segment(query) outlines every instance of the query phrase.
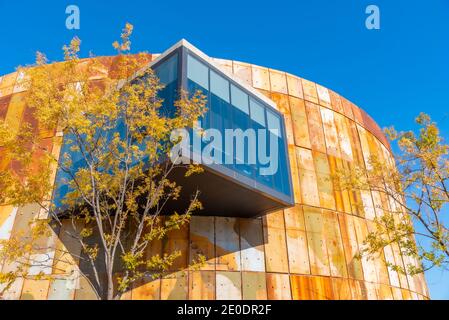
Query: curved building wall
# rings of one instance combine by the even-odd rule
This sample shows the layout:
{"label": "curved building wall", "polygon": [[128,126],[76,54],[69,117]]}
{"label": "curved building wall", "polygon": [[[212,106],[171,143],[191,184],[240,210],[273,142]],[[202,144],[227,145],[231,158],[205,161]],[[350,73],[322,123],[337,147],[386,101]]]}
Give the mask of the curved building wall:
{"label": "curved building wall", "polygon": [[[387,210],[394,209],[395,203],[383,193],[355,190],[351,192],[338,190],[338,182],[331,178],[333,173],[359,165],[365,166],[371,155],[376,155],[388,165],[394,165],[388,142],[376,123],[362,110],[346,99],[316,83],[282,72],[241,62],[215,59],[217,63],[273,100],[285,117],[295,201],[296,205],[292,208],[271,213],[261,218],[251,219],[216,217],[194,217],[189,227],[172,233],[163,241],[149,248],[149,254],[180,250],[183,254],[176,262],[169,274],[157,280],[146,279],[137,284],[122,298],[127,299],[425,299],[429,296],[423,275],[406,276],[388,269],[386,262],[403,265],[416,262],[403,258],[397,246],[387,247],[382,254],[374,259],[357,259],[357,253],[369,231],[374,228],[372,220]],[[64,228],[70,228],[68,223],[47,240],[57,248],[67,247],[74,254],[69,257],[59,257],[58,250],[44,253],[52,257],[57,256],[56,262],[41,271],[54,274],[56,280],[18,279],[4,297],[11,299],[87,299],[96,297],[86,277],[82,275],[83,265],[74,268],[70,263],[81,251],[78,245],[65,236]],[[39,128],[24,100],[25,90],[20,84],[21,71],[0,78],[0,119],[5,119],[14,131],[18,131],[23,121],[32,122],[43,139],[43,146],[58,156],[62,137]],[[30,220],[42,218],[38,206],[33,205],[17,208],[7,205],[0,205],[0,240],[27,230]],[[114,58],[99,58],[104,66],[91,80],[98,81],[106,77],[114,78]],[[187,270],[188,262],[198,254],[206,255],[207,262],[199,271]],[[13,164],[3,155],[0,145],[0,171]],[[13,270],[14,266],[0,263],[3,272]],[[37,274],[39,270],[29,270],[30,275]]]}

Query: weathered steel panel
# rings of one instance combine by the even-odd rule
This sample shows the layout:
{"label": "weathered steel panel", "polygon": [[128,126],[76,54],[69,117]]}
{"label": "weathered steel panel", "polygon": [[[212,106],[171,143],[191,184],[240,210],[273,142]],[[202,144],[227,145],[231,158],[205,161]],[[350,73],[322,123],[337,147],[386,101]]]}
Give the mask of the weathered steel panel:
{"label": "weathered steel panel", "polygon": [[191,218],[190,227],[190,263],[193,263],[201,255],[206,258],[206,262],[202,267],[201,265],[201,270],[215,270],[215,226],[214,217],[209,217],[195,216]]}
{"label": "weathered steel panel", "polygon": [[321,116],[323,125],[325,139],[327,151],[328,154],[333,155],[337,157],[341,157],[339,143],[338,135],[334,120],[334,113],[332,110],[322,107],[320,107]]}
{"label": "weathered steel panel", "polygon": [[263,221],[264,233],[265,248],[266,268],[267,272],[279,272],[288,273],[288,263],[285,231],[283,211],[276,211],[265,216]]}
{"label": "weathered steel panel", "polygon": [[22,293],[20,299],[23,300],[45,300],[47,299],[50,282],[49,280],[41,280],[25,279],[23,286]]}
{"label": "weathered steel panel", "polygon": [[246,63],[234,61],[233,64],[233,73],[240,79],[248,84],[248,85],[252,85],[252,76],[251,65]]}
{"label": "weathered steel panel", "polygon": [[188,271],[181,271],[175,273],[164,276],[161,281],[161,300],[186,300],[188,297]]}
{"label": "weathered steel panel", "polygon": [[9,240],[11,235],[15,219],[18,211],[18,207],[8,206],[0,206],[0,240]]}
{"label": "weathered steel panel", "polygon": [[276,71],[270,69],[269,74],[270,72],[270,78],[271,90],[272,92],[276,92],[284,94],[288,94],[288,90],[287,83],[286,74],[283,72]]}
{"label": "weathered steel panel", "polygon": [[268,68],[265,68],[252,65],[252,73],[253,87],[255,88],[269,91],[270,89],[270,85],[269,72]]}
{"label": "weathered steel panel", "polygon": [[51,281],[47,299],[50,300],[72,300],[74,299],[76,284],[77,286],[77,281],[74,279],[70,279],[63,278],[59,279],[56,279]]}
{"label": "weathered steel panel", "polygon": [[267,289],[267,298],[270,300],[291,300],[291,293],[289,276],[288,274],[266,273]]}
{"label": "weathered steel panel", "polygon": [[132,300],[157,300],[161,299],[161,280],[158,278],[154,279],[150,276],[138,280],[134,283],[131,295]]}
{"label": "weathered steel panel", "polygon": [[361,262],[358,258],[359,251],[358,244],[353,221],[354,218],[352,216],[345,214],[338,214],[339,226],[341,231],[342,241],[344,249],[346,263],[349,277],[355,279],[359,280],[363,280],[363,274]]}
{"label": "weathered steel panel", "polygon": [[241,257],[242,271],[252,271],[265,272],[265,257],[264,250],[263,227],[261,219],[246,219],[243,218],[239,219],[240,227],[240,239]]}
{"label": "weathered steel panel", "polygon": [[333,184],[329,165],[327,156],[328,155],[314,151],[312,153],[314,161],[316,175],[317,177],[317,183],[319,195],[320,203],[320,207],[335,210],[335,200],[334,195]]}
{"label": "weathered steel panel", "polygon": [[86,276],[82,275],[79,279],[79,286],[75,291],[75,300],[98,300],[99,298],[93,286]]}
{"label": "weathered steel panel", "polygon": [[240,244],[239,243],[239,224],[237,218],[217,217],[215,219],[215,223],[216,259],[216,270],[226,270],[230,271],[241,270]]}
{"label": "weathered steel panel", "polygon": [[334,299],[337,300],[352,300],[352,298],[350,286],[349,281],[348,279],[336,278],[332,278],[332,290],[334,295]]}
{"label": "weathered steel panel", "polygon": [[320,201],[317,183],[317,179],[314,166],[312,154],[310,150],[302,148],[296,147],[296,154],[298,166],[300,182],[301,199],[304,204],[318,207],[320,205]]}
{"label": "weathered steel panel", "polygon": [[299,171],[296,154],[296,147],[292,145],[289,145],[288,148],[289,161],[290,161],[291,174],[293,190],[294,200],[295,203],[300,203],[302,202],[301,197],[301,193],[300,180]]}
{"label": "weathered steel panel", "polygon": [[326,231],[326,240],[329,258],[331,276],[347,278],[348,274],[346,264],[344,251],[341,234],[336,213],[329,211],[324,211],[323,218],[324,216],[324,227]]}
{"label": "weathered steel panel", "polygon": [[304,97],[305,100],[318,104],[319,103],[318,96],[316,86],[317,85],[313,82],[309,81],[305,79],[301,79],[303,89]]}
{"label": "weathered steel panel", "polygon": [[242,272],[242,298],[245,300],[267,300],[267,287],[265,273],[257,272]]}
{"label": "weathered steel panel", "polygon": [[326,239],[325,235],[326,231],[324,225],[322,210],[305,206],[303,207],[307,234],[307,239],[309,251],[311,271],[312,275],[325,275],[329,276],[330,274],[329,258],[328,257]]}
{"label": "weathered steel panel", "polygon": [[306,101],[305,105],[306,109],[308,124],[310,139],[312,149],[326,154],[326,146],[323,128],[319,106],[310,102]]}
{"label": "weathered steel panel", "polygon": [[287,209],[284,212],[286,228],[287,241],[289,264],[289,269],[290,273],[303,274],[310,274],[310,266],[306,232],[304,216],[301,206],[297,205],[295,207]]}
{"label": "weathered steel panel", "polygon": [[241,272],[216,271],[216,300],[242,300],[242,283]]}
{"label": "weathered steel panel", "polygon": [[189,300],[214,300],[216,296],[215,295],[215,271],[193,271],[189,273]]}
{"label": "weathered steel panel", "polygon": [[324,106],[328,108],[331,108],[331,100],[330,96],[329,91],[328,89],[322,86],[317,84],[316,86],[317,88],[317,92],[319,100],[320,105]]}
{"label": "weathered steel panel", "polygon": [[303,89],[302,87],[301,78],[288,74],[287,75],[287,79],[288,91],[289,95],[298,98],[302,99],[304,98]]}
{"label": "weathered steel panel", "polygon": [[166,238],[163,241],[163,253],[170,254],[177,252],[181,253],[181,256],[176,259],[173,264],[169,267],[169,271],[176,271],[184,269],[188,266],[189,256],[189,233],[188,226],[185,226],[178,230],[170,231]]}
{"label": "weathered steel panel", "polygon": [[294,139],[295,145],[306,148],[311,148],[311,144],[309,134],[307,115],[304,100],[294,97],[290,97],[290,109],[293,129]]}

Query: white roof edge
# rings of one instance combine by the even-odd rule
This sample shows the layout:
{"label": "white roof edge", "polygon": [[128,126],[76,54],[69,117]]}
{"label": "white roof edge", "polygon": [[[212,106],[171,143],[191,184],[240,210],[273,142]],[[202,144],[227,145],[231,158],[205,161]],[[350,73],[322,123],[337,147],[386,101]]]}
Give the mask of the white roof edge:
{"label": "white roof edge", "polygon": [[163,59],[172,52],[182,46],[186,47],[188,49],[197,55],[218,70],[238,84],[242,87],[247,90],[261,100],[275,109],[278,110],[278,108],[274,102],[270,99],[245,82],[240,79],[233,74],[224,69],[217,63],[203,52],[184,39],[182,39],[176,43],[166,50],[148,65],[148,67],[151,67]]}

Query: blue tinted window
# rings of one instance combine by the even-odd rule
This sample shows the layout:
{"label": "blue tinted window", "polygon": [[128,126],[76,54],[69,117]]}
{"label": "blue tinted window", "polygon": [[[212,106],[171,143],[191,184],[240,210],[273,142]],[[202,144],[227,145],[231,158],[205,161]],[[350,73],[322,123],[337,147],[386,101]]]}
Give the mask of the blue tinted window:
{"label": "blue tinted window", "polygon": [[174,116],[175,111],[174,102],[179,99],[178,88],[178,54],[174,54],[174,55],[163,62],[154,69],[156,75],[160,81],[165,87],[159,92],[159,96],[163,101],[161,110],[164,115],[170,117]]}
{"label": "blue tinted window", "polygon": [[187,78],[197,84],[201,87],[206,90],[209,90],[209,68],[200,62],[196,59],[189,55],[187,58]]}

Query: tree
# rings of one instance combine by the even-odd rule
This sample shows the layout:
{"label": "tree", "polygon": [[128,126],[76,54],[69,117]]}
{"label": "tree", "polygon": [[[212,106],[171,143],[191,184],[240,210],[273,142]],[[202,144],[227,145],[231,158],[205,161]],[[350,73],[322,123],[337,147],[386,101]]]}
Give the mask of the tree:
{"label": "tree", "polygon": [[447,267],[449,263],[449,230],[447,212],[449,200],[449,146],[446,145],[437,125],[428,115],[422,113],[415,119],[420,132],[398,132],[392,127],[385,130],[390,140],[397,143],[400,152],[395,156],[396,162],[390,164],[376,156],[371,156],[365,169],[358,167],[349,172],[339,172],[336,178],[341,179],[343,188],[348,189],[358,188],[382,193],[388,196],[390,200],[390,210],[385,210],[375,218],[375,230],[369,233],[360,255],[372,256],[378,253],[391,244],[397,244],[403,257],[413,258],[404,261],[412,261],[403,265],[388,263],[391,269],[404,274],[414,275],[425,271],[433,267]]}
{"label": "tree", "polygon": [[[178,141],[170,141],[172,130],[189,127],[206,111],[205,97],[199,91],[189,95],[183,91],[173,107],[176,116],[168,117],[163,113],[162,100],[158,95],[163,86],[150,68],[142,68],[145,54],[130,55],[132,25],[127,24],[121,36],[121,41],[113,44],[118,53],[115,64],[116,80],[106,79],[100,83],[93,81],[93,75],[100,67],[98,59],[79,59],[80,40],[75,38],[64,49],[64,62],[49,65],[44,55],[38,52],[35,66],[27,68],[24,84],[28,89],[27,104],[33,111],[33,116],[41,130],[56,130],[56,136],[63,136],[63,146],[59,158],[42,146],[42,140],[36,132],[36,123],[25,123],[18,136],[12,135],[6,123],[0,121],[0,142],[11,162],[8,170],[0,173],[0,202],[20,206],[38,203],[39,219],[32,220],[29,234],[21,234],[1,243],[0,260],[17,265],[14,270],[0,275],[4,291],[19,277],[27,277],[31,268],[37,266],[51,268],[57,264],[54,260],[61,259],[65,264],[69,260],[76,264],[81,258],[90,263],[93,282],[100,298],[117,299],[136,281],[146,276],[159,277],[181,254],[177,251],[149,256],[144,252],[152,243],[165,237],[167,233],[188,224],[192,213],[201,208],[197,193],[192,195],[190,203],[180,212],[164,212],[167,202],[178,200],[183,188],[170,178],[170,174],[181,167],[168,160],[171,148]],[[81,246],[83,254],[67,260],[66,252],[57,252],[53,257],[36,255],[36,252],[48,252],[41,240],[49,236],[49,227],[60,228],[69,220],[71,228],[64,228],[64,232]],[[198,165],[187,165],[186,176],[202,172]],[[199,255],[191,267],[199,266],[205,259]],[[35,276],[52,278],[51,273],[44,271]],[[58,172],[52,201],[52,191],[55,172]]]}

